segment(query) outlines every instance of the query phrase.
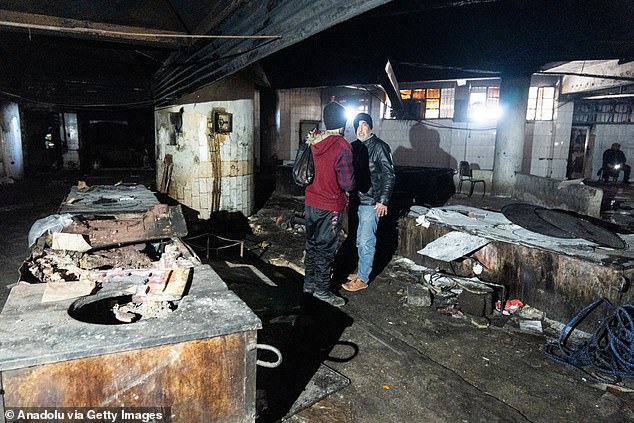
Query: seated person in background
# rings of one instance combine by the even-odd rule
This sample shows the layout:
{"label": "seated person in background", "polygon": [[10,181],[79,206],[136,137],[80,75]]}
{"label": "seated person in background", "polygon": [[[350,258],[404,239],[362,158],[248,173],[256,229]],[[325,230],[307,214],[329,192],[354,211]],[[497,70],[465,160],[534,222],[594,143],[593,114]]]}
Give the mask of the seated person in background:
{"label": "seated person in background", "polygon": [[618,176],[619,171],[623,169],[624,175],[623,183],[629,183],[629,178],[631,170],[630,166],[626,164],[626,158],[624,154],[620,149],[620,143],[613,143],[610,149],[605,150],[603,156],[602,175],[604,182],[607,182],[610,176],[614,175]]}

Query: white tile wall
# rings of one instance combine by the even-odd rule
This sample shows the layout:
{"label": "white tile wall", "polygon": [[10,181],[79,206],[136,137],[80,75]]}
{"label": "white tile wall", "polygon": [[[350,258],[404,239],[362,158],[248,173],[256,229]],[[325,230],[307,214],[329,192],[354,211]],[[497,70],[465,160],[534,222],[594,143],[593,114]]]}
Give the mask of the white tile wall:
{"label": "white tile wall", "polygon": [[[382,120],[375,127],[378,136],[391,145],[396,165],[404,165],[442,167],[451,167],[456,168],[459,161],[467,160],[476,168],[491,170],[494,163],[496,124],[488,123],[481,124],[455,122],[447,119],[419,123],[408,121]],[[565,178],[573,109],[575,104],[569,103],[559,106],[555,121],[539,121],[527,124],[532,126],[532,153],[529,159],[531,173],[540,176],[549,176],[560,179]],[[634,137],[630,137],[632,144],[632,151],[634,154]]]}
{"label": "white tile wall", "polygon": [[[173,154],[174,164],[172,179],[172,187],[169,191],[183,204],[198,211],[201,219],[209,218],[212,199],[213,178],[207,174],[210,165],[208,152],[209,146],[207,123],[211,116],[213,108],[221,108],[233,115],[233,131],[229,134],[219,136],[221,141],[220,156],[222,161],[253,161],[253,153],[254,107],[252,98],[247,100],[223,101],[190,104],[155,110],[157,150],[163,152],[162,160],[165,153]],[[253,184],[248,185],[245,181],[252,180],[253,174],[234,177],[223,177],[221,183],[221,210],[239,211],[248,216],[252,213]],[[170,112],[177,112],[180,107],[184,107],[182,140],[178,148],[168,145],[167,127]],[[157,172],[157,182],[161,176],[163,172]]]}
{"label": "white tile wall", "polygon": [[277,152],[278,159],[283,160],[291,160],[295,157],[299,143],[299,124],[301,120],[321,120],[322,115],[321,94],[321,89],[306,88],[301,89],[279,90],[278,92],[280,116],[280,141]]}
{"label": "white tile wall", "polygon": [[456,123],[449,119],[441,119],[427,122],[421,122],[390,120],[383,120],[376,131],[377,135],[391,146],[393,152],[395,164],[408,166],[449,167],[456,169],[459,161],[466,160],[473,164],[475,168],[486,169],[493,169],[493,155],[495,143],[495,131],[486,127],[472,128],[463,123]]}

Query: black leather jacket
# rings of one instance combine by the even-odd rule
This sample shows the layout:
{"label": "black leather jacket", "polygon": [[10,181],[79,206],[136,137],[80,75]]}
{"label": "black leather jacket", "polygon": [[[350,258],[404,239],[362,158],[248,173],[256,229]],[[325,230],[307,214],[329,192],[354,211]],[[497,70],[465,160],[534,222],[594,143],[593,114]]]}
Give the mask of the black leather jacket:
{"label": "black leather jacket", "polygon": [[357,203],[364,205],[373,205],[377,203],[388,204],[394,188],[395,179],[395,175],[390,146],[373,134],[368,139],[363,142],[357,140],[352,143],[353,151],[353,163],[355,175],[356,185],[355,199]]}

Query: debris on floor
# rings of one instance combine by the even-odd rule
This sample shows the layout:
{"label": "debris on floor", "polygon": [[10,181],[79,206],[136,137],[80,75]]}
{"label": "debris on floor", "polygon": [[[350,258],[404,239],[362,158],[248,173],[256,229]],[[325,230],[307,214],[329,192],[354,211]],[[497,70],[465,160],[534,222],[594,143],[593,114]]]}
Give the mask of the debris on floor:
{"label": "debris on floor", "polygon": [[89,309],[95,304],[106,304],[94,310],[103,311],[124,324],[144,319],[167,316],[183,296],[191,277],[192,268],[201,264],[200,260],[178,237],[187,234],[185,221],[180,206],[171,207],[160,203],[142,186],[114,186],[74,187],[61,206],[72,211],[68,213],[53,215],[37,221],[32,227],[28,237],[32,246],[31,253],[20,268],[20,282],[47,284],[41,302],[52,302],[81,297],[81,303]]}
{"label": "debris on floor", "polygon": [[407,303],[410,305],[424,307],[428,307],[432,305],[432,300],[429,288],[420,284],[411,284],[407,286]]}
{"label": "debris on floor", "polygon": [[[502,213],[461,205],[432,208],[413,206],[401,220],[399,227],[399,253],[442,273],[468,278],[475,275],[494,290],[493,297],[505,304],[506,299],[521,296],[521,300],[547,312],[550,318],[565,322],[580,307],[597,296],[607,296],[614,304],[631,302],[634,291],[626,287],[634,274],[634,239],[632,234],[596,219],[558,210],[552,210],[526,204],[512,204],[504,207]],[[435,306],[447,306],[457,301],[449,288],[434,295]],[[466,312],[480,314],[479,306]],[[467,298],[462,298],[462,304],[467,304]],[[540,323],[535,323],[534,331]]]}

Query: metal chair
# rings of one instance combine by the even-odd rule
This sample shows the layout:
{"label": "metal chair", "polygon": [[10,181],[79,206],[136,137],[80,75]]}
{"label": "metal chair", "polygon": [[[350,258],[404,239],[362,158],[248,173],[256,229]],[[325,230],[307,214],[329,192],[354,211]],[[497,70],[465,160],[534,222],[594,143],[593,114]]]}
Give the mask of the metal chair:
{"label": "metal chair", "polygon": [[603,180],[603,182],[607,182],[611,181],[616,183],[618,180],[620,172],[620,169],[614,169],[609,166],[609,165],[606,164],[598,171],[599,181]]}
{"label": "metal chair", "polygon": [[461,161],[459,164],[459,177],[458,192],[462,193],[462,186],[463,182],[470,182],[469,192],[468,196],[471,197],[473,193],[475,184],[482,183],[483,187],[483,192],[482,196],[484,197],[486,191],[485,180],[481,179],[473,179],[472,172],[469,162],[465,161]]}

